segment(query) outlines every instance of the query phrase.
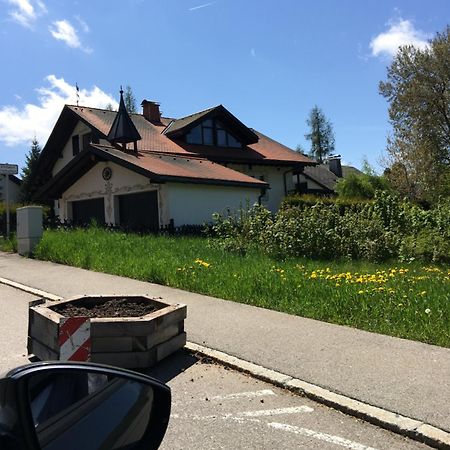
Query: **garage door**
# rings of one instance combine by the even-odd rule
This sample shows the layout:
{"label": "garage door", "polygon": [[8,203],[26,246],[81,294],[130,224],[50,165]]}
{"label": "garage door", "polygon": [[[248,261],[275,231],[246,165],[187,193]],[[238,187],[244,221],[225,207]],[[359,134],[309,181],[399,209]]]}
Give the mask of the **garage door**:
{"label": "garage door", "polygon": [[76,201],[72,202],[72,216],[74,224],[89,224],[93,220],[100,224],[105,224],[104,198],[97,198],[95,199],[86,200],[80,201]]}
{"label": "garage door", "polygon": [[148,192],[144,192],[119,196],[119,210],[120,224],[121,226],[134,231],[157,231],[159,228],[158,201],[157,196],[157,191],[152,191]]}

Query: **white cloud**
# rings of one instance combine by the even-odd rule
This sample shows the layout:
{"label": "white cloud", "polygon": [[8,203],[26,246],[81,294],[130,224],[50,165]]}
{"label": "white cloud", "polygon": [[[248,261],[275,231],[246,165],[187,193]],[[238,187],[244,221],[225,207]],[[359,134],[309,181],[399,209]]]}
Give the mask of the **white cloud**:
{"label": "white cloud", "polygon": [[45,5],[41,0],[37,0],[33,2],[33,0],[8,0],[9,4],[13,6],[13,8],[9,13],[10,17],[15,21],[21,25],[26,27],[31,28],[38,16],[48,11]]}
{"label": "white cloud", "polygon": [[[19,108],[15,106],[0,106],[0,141],[8,146],[14,146],[28,144],[35,135],[41,144],[45,143],[62,109],[65,104],[76,104],[76,87],[68,83],[62,78],[58,78],[54,75],[48,75],[46,79],[49,86],[37,88],[38,96],[37,104],[28,103]],[[90,89],[80,89],[80,97],[79,104],[83,106],[105,108],[109,103],[115,108],[119,107],[117,101],[110,95],[95,86]]]}
{"label": "white cloud", "polygon": [[250,53],[252,57],[256,57],[256,50],[253,48],[251,48],[250,51]]}
{"label": "white cloud", "polygon": [[76,15],[75,18],[78,22],[80,24],[81,28],[85,33],[89,33],[90,29],[88,25],[81,17],[82,16]]}
{"label": "white cloud", "polygon": [[55,39],[60,40],[66,43],[69,47],[73,48],[77,48],[89,53],[93,52],[91,48],[83,47],[76,30],[71,23],[67,20],[60,20],[54,22],[49,28],[50,32]]}
{"label": "white cloud", "polygon": [[218,2],[214,1],[212,2],[208,2],[210,3],[203,4],[189,8],[188,10],[190,11],[194,11],[200,9],[202,9],[213,5]]}
{"label": "white cloud", "polygon": [[429,46],[428,40],[432,37],[431,35],[415,28],[411,21],[399,18],[395,21],[391,21],[388,23],[389,27],[388,31],[381,33],[372,39],[370,43],[370,46],[373,56],[379,56],[384,55],[391,56],[395,56],[399,47],[406,45],[412,45],[418,48],[423,49]]}

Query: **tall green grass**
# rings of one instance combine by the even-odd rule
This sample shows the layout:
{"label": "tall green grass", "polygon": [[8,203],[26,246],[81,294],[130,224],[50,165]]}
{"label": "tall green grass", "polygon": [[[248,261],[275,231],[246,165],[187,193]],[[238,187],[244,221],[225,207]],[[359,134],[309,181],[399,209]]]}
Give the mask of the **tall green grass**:
{"label": "tall green grass", "polygon": [[283,262],[275,261],[266,256],[255,253],[239,256],[224,252],[209,245],[208,240],[202,238],[141,236],[92,228],[87,230],[59,231],[46,231],[33,256],[37,258],[156,283],[320,320],[443,346],[450,347],[450,268],[411,264],[400,266],[362,262],[323,262],[301,259],[293,259]]}

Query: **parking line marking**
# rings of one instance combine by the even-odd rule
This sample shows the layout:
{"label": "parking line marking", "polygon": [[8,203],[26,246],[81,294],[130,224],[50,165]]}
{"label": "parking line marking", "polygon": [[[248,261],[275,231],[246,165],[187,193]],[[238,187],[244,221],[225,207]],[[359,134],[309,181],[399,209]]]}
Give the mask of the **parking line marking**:
{"label": "parking line marking", "polygon": [[375,448],[364,445],[341,437],[319,432],[312,430],[308,429],[280,423],[268,423],[268,426],[275,429],[281,430],[300,435],[305,436],[311,437],[317,439],[347,448],[353,450],[376,450]]}
{"label": "parking line marking", "polygon": [[273,391],[269,389],[265,389],[265,390],[254,391],[237,393],[224,395],[220,395],[212,397],[211,400],[227,400],[243,398],[250,398],[266,396],[276,396],[276,395]]}
{"label": "parking line marking", "polygon": [[275,409],[251,411],[238,413],[237,415],[243,417],[257,417],[268,416],[288,414],[305,413],[314,411],[314,409],[310,407],[306,406],[299,406],[297,407],[288,407]]}

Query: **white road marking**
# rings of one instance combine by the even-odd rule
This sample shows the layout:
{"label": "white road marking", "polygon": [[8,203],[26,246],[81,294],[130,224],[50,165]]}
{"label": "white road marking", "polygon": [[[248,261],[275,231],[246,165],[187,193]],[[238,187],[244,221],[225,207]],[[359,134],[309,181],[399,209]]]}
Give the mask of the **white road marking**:
{"label": "white road marking", "polygon": [[250,398],[266,396],[273,396],[277,395],[270,389],[266,389],[264,390],[237,393],[225,395],[220,395],[212,397],[211,400],[226,400],[244,398]]}
{"label": "white road marking", "polygon": [[347,448],[353,450],[377,450],[372,447],[367,446],[341,437],[327,434],[304,428],[289,425],[280,423],[268,423],[268,426],[272,428],[300,435],[305,436],[311,437],[317,439]]}
{"label": "white road marking", "polygon": [[[269,416],[278,415],[292,414],[313,412],[315,410],[307,406],[300,406],[298,407],[292,407],[273,409],[267,410],[251,411],[234,413],[230,413],[223,415],[212,415],[204,416],[194,415],[190,417],[195,420],[233,420],[242,422],[245,421],[249,421],[260,422],[256,417],[265,417]],[[172,415],[173,418],[179,418],[179,415]],[[186,418],[189,416],[185,416]]]}
{"label": "white road marking", "polygon": [[237,413],[238,416],[245,417],[257,417],[289,414],[304,413],[309,412],[313,412],[314,410],[313,408],[306,406],[299,406],[297,407],[290,407],[274,409],[264,410],[260,410],[252,411]]}

